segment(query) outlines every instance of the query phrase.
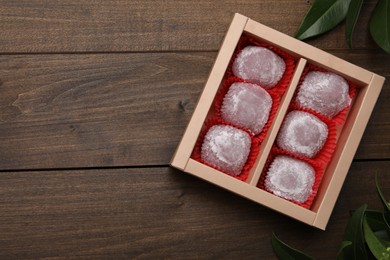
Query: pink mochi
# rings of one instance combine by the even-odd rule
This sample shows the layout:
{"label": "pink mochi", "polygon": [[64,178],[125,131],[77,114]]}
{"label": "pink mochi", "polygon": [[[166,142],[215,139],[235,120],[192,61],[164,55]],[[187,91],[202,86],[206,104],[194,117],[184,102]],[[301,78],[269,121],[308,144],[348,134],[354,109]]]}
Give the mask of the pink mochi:
{"label": "pink mochi", "polygon": [[304,203],[309,197],[312,192],[312,190],[315,180],[315,170],[311,165],[301,160],[288,156],[282,155],[278,155],[273,160],[267,173],[265,181],[265,188],[280,197],[300,203]]}
{"label": "pink mochi", "polygon": [[237,82],[232,84],[224,98],[221,110],[221,115],[224,120],[241,127],[249,129],[252,133],[257,134],[261,132],[268,120],[272,105],[272,98],[264,89],[257,85],[248,83]]}
{"label": "pink mochi", "polygon": [[275,53],[267,48],[255,46],[247,46],[238,54],[233,64],[233,71],[234,75],[247,81],[258,84],[267,89],[273,88],[281,79],[286,69],[286,65],[283,59]]}
{"label": "pink mochi", "polygon": [[226,125],[215,125],[210,128],[205,136],[201,149],[201,159],[209,164],[226,172],[236,176],[240,174],[247,160],[251,146],[251,138],[248,133],[240,129]]}
{"label": "pink mochi", "polygon": [[290,111],[284,121],[277,137],[277,145],[281,148],[293,153],[306,157],[313,158],[323,147],[328,136],[328,126],[316,116],[306,112],[300,111]]}
{"label": "pink mochi", "polygon": [[351,103],[351,99],[349,95],[349,86],[346,80],[339,75],[329,72],[310,71],[305,77],[299,89],[296,100],[297,104],[306,108],[312,109],[328,117],[333,117],[336,115]]}

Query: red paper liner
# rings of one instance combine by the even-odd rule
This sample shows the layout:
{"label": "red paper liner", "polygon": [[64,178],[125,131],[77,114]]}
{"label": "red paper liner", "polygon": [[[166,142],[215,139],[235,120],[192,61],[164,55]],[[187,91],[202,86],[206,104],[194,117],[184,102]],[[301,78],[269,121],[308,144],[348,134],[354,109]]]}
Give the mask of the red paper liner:
{"label": "red paper liner", "polygon": [[296,110],[306,112],[314,115],[327,125],[328,129],[328,135],[326,140],[322,148],[313,158],[309,158],[301,155],[299,156],[304,157],[313,160],[321,164],[326,165],[330,160],[332,156],[336,146],[337,140],[337,127],[335,122],[331,119],[317,112],[310,109],[304,108],[292,103],[290,105],[286,115],[290,112],[294,110]]}
{"label": "red paper liner", "polygon": [[[227,69],[226,74],[228,76],[234,76],[232,69],[233,62],[242,49],[248,46],[256,46],[268,48],[280,56],[284,61],[286,66],[285,71],[282,77],[276,85],[271,90],[277,90],[278,95],[283,95],[289,85],[291,80],[294,73],[296,63],[294,57],[289,54],[267,43],[263,43],[259,42],[255,39],[249,35],[243,34],[240,39]],[[253,82],[248,82],[251,83]]]}
{"label": "red paper liner", "polygon": [[300,203],[293,200],[287,200],[302,207],[309,209],[314,201],[320,185],[324,172],[324,167],[316,161],[296,155],[285,150],[275,147],[273,147],[268,157],[263,171],[260,177],[257,187],[266,191],[273,194],[272,192],[266,189],[265,184],[265,180],[270,166],[272,162],[277,155],[286,155],[306,162],[314,168],[315,172],[315,181],[313,185],[311,194],[308,198],[304,203]]}
{"label": "red paper liner", "polygon": [[[249,171],[253,166],[259,153],[259,143],[248,130],[238,127],[227,122],[219,118],[213,118],[208,119],[204,124],[203,128],[198,138],[191,156],[191,158],[201,163],[206,165],[235,178],[239,180],[245,181],[248,177]],[[251,146],[249,154],[246,162],[242,170],[240,175],[236,176],[226,172],[217,167],[210,164],[201,159],[201,147],[203,143],[204,138],[210,128],[215,125],[226,125],[234,127],[242,130],[248,133],[251,138]]]}
{"label": "red paper liner", "polygon": [[[229,123],[238,128],[244,129],[248,131],[256,139],[260,142],[263,141],[267,133],[267,132],[275,117],[280,104],[280,97],[277,91],[273,90],[268,90],[263,88],[266,92],[270,94],[272,100],[272,104],[268,119],[261,132],[255,135],[248,129],[241,126],[238,126],[230,122]],[[224,80],[222,84],[215,97],[214,102],[215,113],[216,117],[228,122],[228,121],[222,118],[221,113],[221,109],[225,95],[227,94],[231,85],[236,82],[243,82],[252,84],[256,85],[260,88],[262,88],[261,86],[253,83],[248,82],[240,78],[232,76]]]}
{"label": "red paper liner", "polygon": [[[300,87],[303,81],[306,76],[310,71],[329,72],[331,72],[323,68],[321,68],[312,64],[308,64],[310,65],[307,65],[302,74],[296,91],[293,98],[293,103],[297,104],[296,103],[296,97],[298,93]],[[325,115],[321,114],[323,116],[328,118],[332,120],[338,125],[342,125],[344,122],[349,111],[350,107],[350,105],[348,105],[341,111],[333,117],[329,117]],[[347,82],[349,86],[349,96],[351,100],[353,99],[356,93],[356,87],[353,83],[348,80],[344,78]],[[320,114],[320,113],[312,109],[309,108],[305,108],[309,111],[311,111],[314,113]]]}

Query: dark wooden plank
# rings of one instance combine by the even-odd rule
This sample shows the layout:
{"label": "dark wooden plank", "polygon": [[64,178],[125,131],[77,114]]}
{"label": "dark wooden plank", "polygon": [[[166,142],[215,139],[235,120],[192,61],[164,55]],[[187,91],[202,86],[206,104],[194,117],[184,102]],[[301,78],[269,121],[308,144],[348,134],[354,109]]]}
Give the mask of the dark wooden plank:
{"label": "dark wooden plank", "polygon": [[193,54],[150,54],[76,55],[0,56],[1,91],[0,102],[0,169],[11,168],[35,168],[122,165],[167,164],[191,114],[195,103],[214,58],[215,53],[197,53]]}
{"label": "dark wooden plank", "polygon": [[[54,1],[40,0],[24,1],[2,0],[0,7],[0,52],[5,53],[25,52],[30,53],[55,52],[59,53],[70,52],[146,51],[177,50],[217,50],[235,12],[238,12],[292,36],[299,26],[312,1],[302,0],[284,0],[276,1],[272,0],[220,1],[198,1],[182,0],[158,1],[154,0],[130,1],[125,0],[111,1],[92,0],[80,1],[74,0]],[[354,36],[355,48],[377,48],[369,35],[368,26],[369,16],[377,1],[366,1]],[[327,49],[347,49],[344,34],[344,27],[341,26],[328,35],[309,42],[316,46]]]}
{"label": "dark wooden plank", "polygon": [[150,259],[172,258],[183,259],[192,258],[269,259],[274,257],[270,242],[271,232],[275,231],[282,239],[320,259],[332,259],[336,255],[349,214],[349,210],[367,202],[371,208],[381,208],[374,186],[374,172],[378,171],[384,174],[381,179],[385,194],[390,194],[389,162],[362,162],[353,164],[329,224],[326,232],[315,229],[186,174],[169,168],[71,171],[19,172],[0,172],[0,259],[18,258],[57,258],[80,257],[146,258]]}
{"label": "dark wooden plank", "polygon": [[[62,55],[0,56],[0,169],[20,169],[133,165],[155,165],[168,164],[193,111],[215,57],[216,53],[183,53],[141,54]],[[356,157],[360,159],[390,158],[390,131],[389,127],[390,115],[390,82],[386,82],[384,89]],[[387,68],[388,57],[380,52],[371,53],[369,57],[365,52],[341,52],[336,54],[359,65],[364,65],[385,76],[390,76],[390,72]]]}

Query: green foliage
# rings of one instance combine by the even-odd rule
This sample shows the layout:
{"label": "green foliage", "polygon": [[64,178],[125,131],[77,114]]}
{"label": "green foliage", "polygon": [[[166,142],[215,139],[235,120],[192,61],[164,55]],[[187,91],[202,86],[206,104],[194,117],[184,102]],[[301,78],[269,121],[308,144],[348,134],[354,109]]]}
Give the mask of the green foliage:
{"label": "green foliage", "polygon": [[351,0],[346,17],[345,37],[350,48],[352,47],[352,35],[357,21],[360,13],[363,2],[363,0]]}
{"label": "green foliage", "polygon": [[386,247],[390,247],[390,237],[387,232],[387,227],[384,221],[383,217],[383,213],[379,211],[367,211],[365,217],[365,221],[367,222],[368,226],[372,231],[380,242]]}
{"label": "green foliage", "polygon": [[381,241],[375,234],[368,223],[366,217],[363,222],[365,240],[371,252],[377,259],[381,259],[385,260],[390,259],[390,247],[386,247]]}
{"label": "green foliage", "polygon": [[[343,242],[351,242],[351,246],[346,247],[341,251],[342,255],[342,259],[354,259],[355,255],[357,257],[355,259],[367,259],[367,254],[365,249],[365,245],[362,225],[365,212],[367,208],[366,203],[358,209],[353,213],[348,223],[344,233]],[[339,254],[339,259],[341,256]]]}
{"label": "green foliage", "polygon": [[[384,206],[384,211],[379,211],[367,210],[367,205],[365,204],[353,211],[344,233],[343,240],[336,259],[368,259],[374,257],[383,260],[390,260],[390,227],[389,229],[390,203],[385,198],[380,187],[377,176],[376,177],[376,188],[380,199]],[[314,259],[303,252],[302,252],[288,245],[280,240],[273,233],[272,240],[272,244],[274,251],[278,258],[282,260],[299,259]]]}
{"label": "green foliage", "polygon": [[376,174],[375,182],[376,180],[376,184],[377,192],[383,205],[384,209],[383,215],[385,223],[386,223],[389,229],[389,233],[390,231],[390,202],[387,201],[380,188],[378,180],[378,176]]}
{"label": "green foliage", "polygon": [[[324,33],[332,29],[344,20],[346,20],[345,31],[346,40],[350,48],[352,47],[352,36],[363,5],[364,0],[315,0],[303,20],[299,28],[296,33],[295,37],[301,40],[316,36]],[[377,45],[390,54],[390,0],[378,0],[378,3],[372,14],[370,22],[370,32]]]}
{"label": "green foliage", "polygon": [[345,251],[346,251],[352,246],[352,242],[351,241],[347,241],[343,240],[340,249],[337,255],[337,259],[340,260],[338,259],[343,259],[345,255]]}
{"label": "green foliage", "polygon": [[373,12],[370,23],[370,32],[374,40],[377,44],[379,46],[388,53],[390,54],[390,0],[379,0],[377,5]]}
{"label": "green foliage", "polygon": [[328,31],[333,28],[343,20],[345,19],[347,12],[350,0],[315,0],[300,26],[296,34],[296,37],[301,40],[318,35]]}

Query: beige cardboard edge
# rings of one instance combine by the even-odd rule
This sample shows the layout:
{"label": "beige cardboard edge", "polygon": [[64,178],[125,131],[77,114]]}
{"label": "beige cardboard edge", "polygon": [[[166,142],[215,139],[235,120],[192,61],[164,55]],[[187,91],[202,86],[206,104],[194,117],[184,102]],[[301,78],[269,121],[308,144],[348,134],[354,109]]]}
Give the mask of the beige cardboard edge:
{"label": "beige cardboard edge", "polygon": [[345,128],[346,130],[350,128],[345,138],[345,144],[339,155],[336,150],[336,152],[333,157],[338,156],[343,159],[336,160],[338,162],[335,166],[329,165],[328,169],[333,170],[333,175],[323,198],[318,209],[316,218],[313,225],[322,229],[325,229],[330,217],[335,204],[357,149],[377,100],[381,91],[385,78],[373,73],[372,79],[368,86],[362,91],[365,91],[360,100],[355,103],[360,103],[359,109],[357,109],[351,114],[349,116],[350,121],[346,123]]}

